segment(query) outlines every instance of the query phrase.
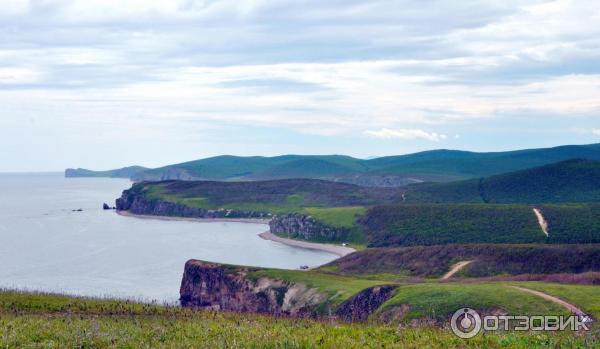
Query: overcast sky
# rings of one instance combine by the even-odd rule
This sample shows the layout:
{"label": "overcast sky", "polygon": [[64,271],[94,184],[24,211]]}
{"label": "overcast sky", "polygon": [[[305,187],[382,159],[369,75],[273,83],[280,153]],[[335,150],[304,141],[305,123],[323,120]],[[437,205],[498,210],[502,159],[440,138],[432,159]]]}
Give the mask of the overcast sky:
{"label": "overcast sky", "polygon": [[2,0],[0,14],[0,171],[63,170],[66,166],[102,169],[138,164],[152,167],[215,155],[344,154],[361,157],[400,154],[429,149],[444,148],[485,151],[600,142],[600,4],[599,0],[547,1],[422,0],[418,1],[288,0]]}

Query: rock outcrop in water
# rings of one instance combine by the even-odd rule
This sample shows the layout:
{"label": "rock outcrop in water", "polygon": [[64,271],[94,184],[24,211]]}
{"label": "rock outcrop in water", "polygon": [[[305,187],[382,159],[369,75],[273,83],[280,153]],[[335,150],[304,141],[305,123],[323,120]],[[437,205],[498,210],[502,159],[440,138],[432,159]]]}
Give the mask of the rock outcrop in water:
{"label": "rock outcrop in water", "polygon": [[274,217],[269,223],[271,233],[284,237],[291,238],[299,238],[314,241],[340,241],[347,237],[350,229],[344,228],[332,227],[321,223],[310,216],[293,213]]}
{"label": "rock outcrop in water", "polygon": [[142,193],[135,192],[130,189],[124,191],[121,197],[116,200],[116,209],[122,211],[128,211],[133,214],[180,217],[197,218],[270,218],[270,214],[262,212],[220,209],[216,210],[210,210],[201,208],[197,208],[177,203],[165,201],[157,198],[149,198]]}

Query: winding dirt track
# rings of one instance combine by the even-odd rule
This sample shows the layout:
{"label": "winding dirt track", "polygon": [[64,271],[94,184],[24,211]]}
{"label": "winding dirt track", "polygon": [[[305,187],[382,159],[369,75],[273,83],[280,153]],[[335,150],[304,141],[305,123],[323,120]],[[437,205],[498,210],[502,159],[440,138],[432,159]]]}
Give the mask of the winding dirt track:
{"label": "winding dirt track", "polygon": [[517,286],[509,286],[509,287],[525,292],[532,294],[547,300],[555,303],[567,309],[572,313],[579,316],[585,316],[586,314],[580,309],[574,305],[566,302],[558,298],[539,291],[534,290]]}
{"label": "winding dirt track", "polygon": [[442,276],[441,280],[446,280],[450,278],[462,269],[469,264],[473,262],[474,261],[462,261],[453,265],[451,269],[447,273]]}

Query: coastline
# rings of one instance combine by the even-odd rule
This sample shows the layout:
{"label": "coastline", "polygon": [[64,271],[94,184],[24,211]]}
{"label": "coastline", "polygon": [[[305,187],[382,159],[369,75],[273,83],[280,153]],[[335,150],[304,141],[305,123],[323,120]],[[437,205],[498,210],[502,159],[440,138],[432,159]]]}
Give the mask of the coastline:
{"label": "coastline", "polygon": [[[327,252],[342,257],[347,255],[356,251],[354,248],[323,243],[317,243],[290,239],[277,236],[269,231],[266,231],[257,235],[262,239],[281,243],[289,246]],[[242,223],[263,224],[268,225],[270,219],[235,218],[203,218],[181,217],[146,215],[133,214],[126,211],[116,211],[116,213],[122,216],[143,219],[157,219],[171,221],[191,221],[200,223],[223,222],[235,222]]]}
{"label": "coastline", "polygon": [[156,219],[170,221],[192,221],[200,223],[223,222],[236,222],[241,223],[264,224],[268,224],[271,219],[249,218],[204,218],[182,217],[165,216],[147,215],[133,214],[127,211],[121,211],[117,210],[116,213],[121,216],[137,218],[142,219]]}
{"label": "coastline", "polygon": [[317,243],[305,241],[296,240],[285,238],[280,237],[274,234],[269,231],[267,231],[258,235],[263,239],[268,240],[280,243],[291,246],[315,250],[322,251],[338,255],[339,257],[343,257],[356,251],[355,249],[349,247],[330,244],[321,243]]}

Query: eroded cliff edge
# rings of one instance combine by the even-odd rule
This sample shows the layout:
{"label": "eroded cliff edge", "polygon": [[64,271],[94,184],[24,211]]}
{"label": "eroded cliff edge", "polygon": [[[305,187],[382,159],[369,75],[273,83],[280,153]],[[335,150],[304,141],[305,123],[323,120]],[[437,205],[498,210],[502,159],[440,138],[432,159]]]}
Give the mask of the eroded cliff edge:
{"label": "eroded cliff edge", "polygon": [[310,216],[296,213],[291,214],[275,216],[269,223],[271,233],[287,238],[298,238],[311,241],[323,241],[327,242],[336,241],[343,241],[351,231],[346,228],[331,227],[320,222]]}
{"label": "eroded cliff edge", "polygon": [[130,189],[123,191],[122,196],[116,200],[116,209],[120,211],[127,211],[133,214],[174,217],[197,218],[241,218],[268,219],[271,233],[285,238],[300,239],[321,242],[344,241],[350,232],[349,228],[332,227],[318,221],[309,215],[294,213],[279,215],[274,215],[268,212],[241,210],[235,210],[222,208],[216,209],[203,209],[152,197],[146,193],[143,185],[135,185]]}
{"label": "eroded cliff edge", "polygon": [[354,295],[340,304],[335,305],[330,302],[332,296],[316,288],[302,283],[257,276],[255,272],[261,269],[257,268],[224,265],[196,260],[189,260],[185,265],[184,273],[180,289],[180,301],[182,306],[218,310],[241,312],[263,313],[267,314],[300,317],[327,317],[334,316],[346,321],[366,321],[382,304],[393,296],[393,292],[397,286],[384,285],[367,288]]}
{"label": "eroded cliff edge", "polygon": [[310,288],[302,284],[293,283],[264,277],[254,278],[250,274],[258,269],[246,267],[240,267],[228,266],[196,260],[189,260],[185,265],[184,273],[180,289],[180,301],[182,306],[241,312],[266,313],[276,315],[309,316],[317,316],[319,312],[316,308],[327,301],[327,295],[321,293],[315,288]]}
{"label": "eroded cliff edge", "polygon": [[135,185],[130,189],[124,190],[121,197],[116,200],[116,209],[120,211],[127,211],[133,214],[175,217],[198,218],[258,218],[267,219],[272,218],[270,214],[265,212],[219,209],[214,210],[201,208],[191,207],[183,204],[162,200],[163,199],[149,197],[144,191],[144,187],[140,185]]}

